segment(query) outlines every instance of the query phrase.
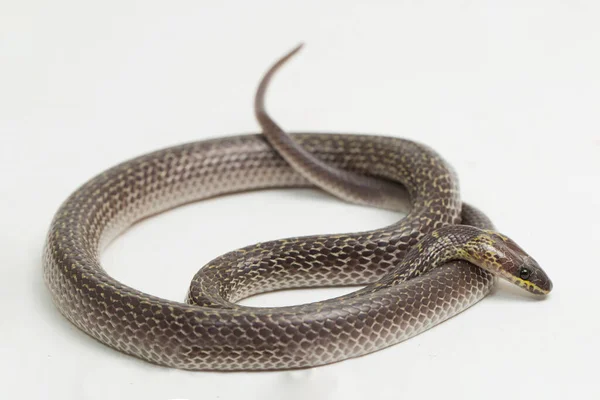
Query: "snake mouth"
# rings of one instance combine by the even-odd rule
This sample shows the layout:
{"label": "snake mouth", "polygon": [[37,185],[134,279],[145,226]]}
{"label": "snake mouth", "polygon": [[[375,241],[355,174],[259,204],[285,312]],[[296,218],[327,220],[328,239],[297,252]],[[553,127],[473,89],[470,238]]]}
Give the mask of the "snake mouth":
{"label": "snake mouth", "polygon": [[528,291],[536,295],[544,296],[549,294],[552,288],[552,283],[550,282],[548,287],[544,288],[538,286],[530,282],[526,281],[522,282],[524,283],[519,283],[519,285]]}
{"label": "snake mouth", "polygon": [[[536,295],[543,296],[547,295],[552,291],[553,285],[551,281],[543,272],[544,271],[538,270],[529,280],[525,280],[515,276],[509,275],[508,280],[531,293]],[[543,274],[545,276],[540,276]]]}

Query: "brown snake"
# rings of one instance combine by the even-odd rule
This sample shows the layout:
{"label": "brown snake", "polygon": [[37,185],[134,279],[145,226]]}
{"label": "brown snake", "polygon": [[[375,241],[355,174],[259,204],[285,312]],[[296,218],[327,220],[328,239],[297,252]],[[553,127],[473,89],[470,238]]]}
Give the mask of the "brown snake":
{"label": "brown snake", "polygon": [[[501,276],[536,294],[547,294],[553,285],[537,263],[507,237],[491,231],[492,225],[483,214],[461,202],[456,176],[446,162],[431,149],[415,142],[391,137],[339,134],[300,133],[287,135],[273,122],[264,110],[263,100],[266,87],[275,70],[296,52],[296,48],[269,71],[258,90],[255,107],[264,135],[242,135],[182,145],[158,151],[127,161],[93,178],[73,193],[58,210],[50,227],[43,259],[45,281],[60,312],[80,329],[108,346],[157,364],[186,369],[233,370],[281,369],[316,366],[366,354],[405,340],[453,316],[485,297],[494,284],[494,275]],[[349,202],[398,210],[406,192],[412,205],[407,217],[389,227],[365,232],[292,238],[256,244],[224,255],[212,261],[195,275],[185,304],[142,293],[111,278],[102,268],[98,257],[104,246],[138,220],[189,202],[242,191],[268,188],[303,187],[315,185]],[[280,308],[258,308],[236,305],[236,300],[276,289],[341,285],[367,285],[354,293],[321,302]]]}

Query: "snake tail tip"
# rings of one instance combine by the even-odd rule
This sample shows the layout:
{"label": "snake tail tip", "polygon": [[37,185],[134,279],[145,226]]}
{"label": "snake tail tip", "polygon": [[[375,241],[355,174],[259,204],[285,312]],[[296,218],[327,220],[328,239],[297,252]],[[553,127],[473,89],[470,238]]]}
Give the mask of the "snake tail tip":
{"label": "snake tail tip", "polygon": [[287,60],[295,55],[299,52],[304,48],[305,44],[304,42],[299,42],[299,44],[298,44],[282,58],[282,62],[283,61]]}

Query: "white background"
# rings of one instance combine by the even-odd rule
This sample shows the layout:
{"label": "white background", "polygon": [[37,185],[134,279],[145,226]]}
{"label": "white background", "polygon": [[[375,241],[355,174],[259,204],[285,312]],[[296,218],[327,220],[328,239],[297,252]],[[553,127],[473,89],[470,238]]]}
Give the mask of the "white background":
{"label": "white background", "polygon": [[[597,319],[600,279],[597,249],[599,240],[600,60],[600,9],[595,1],[388,1],[355,2],[79,1],[29,1],[0,1],[0,215],[0,369],[0,397],[14,399],[185,399],[470,398],[474,399],[597,398],[600,325]],[[416,139],[437,149],[458,171],[465,200],[487,211],[501,231],[511,236],[533,255],[553,279],[556,290],[543,302],[503,285],[472,309],[413,339],[371,355],[315,369],[259,373],[188,372],[154,366],[103,346],[71,326],[55,309],[42,280],[41,251],[50,219],[61,203],[79,184],[114,164],[143,153],[179,143],[258,130],[251,108],[255,87],[268,65],[302,40],[308,45],[276,78],[268,97],[269,110],[285,129],[380,133]],[[108,248],[102,259],[108,272],[129,285],[168,299],[183,300],[190,278],[202,265],[226,251],[260,241],[295,235],[362,230],[384,226],[400,217],[392,213],[347,205],[312,190],[284,190],[233,196],[190,205],[138,224]],[[341,294],[343,289],[278,293],[247,300],[248,305],[294,304]]]}

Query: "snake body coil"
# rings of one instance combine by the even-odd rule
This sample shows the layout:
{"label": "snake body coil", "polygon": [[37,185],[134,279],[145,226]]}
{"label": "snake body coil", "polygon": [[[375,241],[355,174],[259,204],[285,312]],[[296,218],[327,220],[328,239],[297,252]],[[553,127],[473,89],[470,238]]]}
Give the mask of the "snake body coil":
{"label": "snake body coil", "polygon": [[[44,277],[57,308],[77,327],[102,342],[121,351],[158,364],[185,369],[242,370],[295,368],[320,365],[376,351],[415,335],[455,315],[487,295],[495,280],[491,273],[465,260],[478,264],[478,256],[467,249],[475,243],[483,243],[480,229],[454,225],[460,222],[490,230],[491,224],[481,213],[461,203],[457,181],[450,167],[431,149],[407,140],[387,137],[338,134],[299,133],[291,135],[293,148],[301,148],[310,159],[342,173],[345,179],[369,176],[376,187],[398,191],[391,182],[402,183],[412,202],[408,217],[386,228],[361,233],[293,238],[257,244],[221,256],[202,269],[194,278],[186,304],[161,299],[136,290],[113,279],[103,269],[98,258],[103,247],[138,220],[183,204],[220,195],[266,188],[305,187],[314,184],[329,189],[325,172],[296,172],[262,135],[243,135],[182,145],[145,155],[119,165],[90,180],[69,197],[57,213],[51,225],[44,254]],[[283,288],[367,284],[363,290],[334,299],[305,305],[277,308],[255,308],[236,305],[235,301],[254,294]],[[361,202],[385,206],[384,201],[376,196]],[[499,260],[483,260],[484,267],[497,264]]]}

